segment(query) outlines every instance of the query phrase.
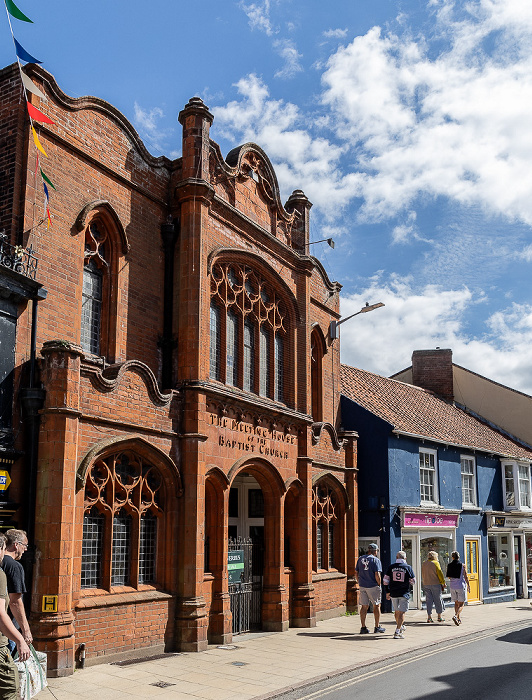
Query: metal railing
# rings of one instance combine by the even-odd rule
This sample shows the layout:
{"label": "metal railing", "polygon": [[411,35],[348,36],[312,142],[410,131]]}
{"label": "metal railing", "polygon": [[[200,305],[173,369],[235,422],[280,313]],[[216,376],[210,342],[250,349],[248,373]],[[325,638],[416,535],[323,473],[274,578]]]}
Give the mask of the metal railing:
{"label": "metal railing", "polygon": [[0,231],[0,265],[4,267],[15,271],[23,275],[32,280],[36,280],[38,260],[35,255],[32,247],[26,248],[19,245],[13,246],[8,242],[8,238],[4,231]]}

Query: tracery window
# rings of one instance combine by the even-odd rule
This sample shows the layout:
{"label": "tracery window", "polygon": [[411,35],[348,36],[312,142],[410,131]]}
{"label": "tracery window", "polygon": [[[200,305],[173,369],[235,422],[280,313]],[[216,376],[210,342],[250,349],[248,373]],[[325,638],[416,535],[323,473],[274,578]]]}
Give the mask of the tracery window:
{"label": "tracery window", "polygon": [[313,568],[316,571],[322,570],[341,569],[343,565],[339,553],[341,549],[341,530],[339,526],[343,519],[342,508],[335,492],[328,484],[321,482],[313,488],[313,497],[312,512],[314,529]]}
{"label": "tracery window", "polygon": [[286,402],[286,375],[284,368],[288,353],[287,314],[283,302],[270,283],[248,265],[236,263],[216,263],[213,268],[211,276],[210,341],[210,377],[236,387],[282,402]]}
{"label": "tracery window", "polygon": [[106,229],[97,223],[92,223],[87,227],[85,237],[85,252],[83,276],[81,331],[80,343],[83,349],[93,354],[100,354],[103,328],[102,317],[104,294],[104,280],[109,268],[109,243]]}
{"label": "tracery window", "polygon": [[133,452],[120,452],[96,461],[87,474],[85,493],[85,511],[83,531],[81,577],[81,588],[100,588],[108,590],[115,586],[129,586],[136,588],[141,584],[154,584],[157,579],[157,549],[159,520],[164,511],[164,489],[162,479],[158,469]]}

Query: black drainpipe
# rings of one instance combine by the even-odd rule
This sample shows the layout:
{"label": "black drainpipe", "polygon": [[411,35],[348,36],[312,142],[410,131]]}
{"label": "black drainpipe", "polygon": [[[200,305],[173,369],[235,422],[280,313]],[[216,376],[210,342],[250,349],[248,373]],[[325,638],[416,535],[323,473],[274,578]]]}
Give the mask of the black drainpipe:
{"label": "black drainpipe", "polygon": [[160,343],[162,350],[162,390],[167,391],[172,388],[173,370],[173,350],[176,344],[173,334],[173,311],[174,289],[174,257],[175,247],[179,232],[179,219],[162,224],[161,231],[164,253],[164,290],[163,323],[163,333]]}
{"label": "black drainpipe", "polygon": [[35,530],[36,487],[38,464],[38,448],[40,421],[39,411],[43,408],[46,392],[42,387],[36,386],[36,346],[38,301],[46,298],[47,292],[41,287],[32,301],[32,317],[29,380],[29,386],[20,390],[20,398],[27,426],[26,437],[26,449],[27,481],[26,518],[25,525],[31,550],[27,553],[33,552],[33,545]]}

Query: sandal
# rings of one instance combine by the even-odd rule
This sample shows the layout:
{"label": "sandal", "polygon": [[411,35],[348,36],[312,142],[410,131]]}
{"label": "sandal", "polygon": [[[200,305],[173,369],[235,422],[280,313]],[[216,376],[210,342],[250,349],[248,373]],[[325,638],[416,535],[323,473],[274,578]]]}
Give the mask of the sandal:
{"label": "sandal", "polygon": [[427,622],[428,623],[433,623],[433,621],[432,617],[428,617]]}

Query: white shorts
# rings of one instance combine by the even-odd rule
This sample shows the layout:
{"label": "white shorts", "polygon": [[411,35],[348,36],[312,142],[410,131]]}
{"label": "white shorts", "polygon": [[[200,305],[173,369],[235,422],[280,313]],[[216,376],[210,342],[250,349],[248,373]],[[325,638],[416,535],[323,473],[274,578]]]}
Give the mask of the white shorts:
{"label": "white shorts", "polygon": [[382,591],[380,586],[377,586],[369,588],[359,588],[359,599],[358,601],[359,605],[368,606],[371,604],[375,605],[380,605],[381,601]]}
{"label": "white shorts", "polygon": [[394,612],[397,611],[405,613],[409,610],[409,599],[402,596],[400,597],[392,597],[391,600]]}
{"label": "white shorts", "polygon": [[467,599],[466,590],[462,588],[458,589],[450,589],[451,601],[456,602],[463,602],[463,603],[467,602]]}

